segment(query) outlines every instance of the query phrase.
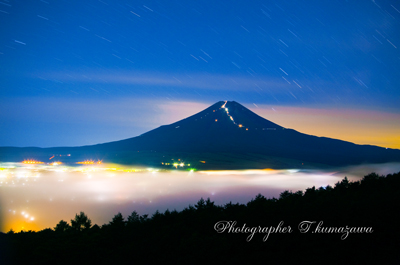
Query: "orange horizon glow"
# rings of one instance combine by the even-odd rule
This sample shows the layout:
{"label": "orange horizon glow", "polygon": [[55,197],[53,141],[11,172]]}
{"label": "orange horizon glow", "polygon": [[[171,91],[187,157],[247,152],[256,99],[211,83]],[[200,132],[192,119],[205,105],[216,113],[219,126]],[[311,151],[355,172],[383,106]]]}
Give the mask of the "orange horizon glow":
{"label": "orange horizon glow", "polygon": [[337,139],[363,145],[374,145],[389,148],[400,149],[400,114],[373,110],[341,109],[308,108],[258,105],[259,108],[249,108],[254,112],[263,117],[286,128],[290,128],[303,133],[317,136]]}

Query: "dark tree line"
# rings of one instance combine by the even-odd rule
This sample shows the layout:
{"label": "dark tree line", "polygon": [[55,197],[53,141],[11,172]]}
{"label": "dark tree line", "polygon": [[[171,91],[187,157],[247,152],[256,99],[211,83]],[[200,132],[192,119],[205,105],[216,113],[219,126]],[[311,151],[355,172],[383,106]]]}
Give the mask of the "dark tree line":
{"label": "dark tree line", "polygon": [[[286,191],[282,192],[279,198],[267,198],[260,194],[246,204],[231,203],[219,206],[210,200],[201,198],[195,205],[190,205],[181,211],[167,210],[163,213],[156,211],[152,216],[140,215],[134,210],[126,219],[121,213],[116,214],[109,223],[101,226],[93,225],[90,219],[82,211],[69,222],[62,220],[52,229],[48,228],[38,232],[25,231],[0,234],[0,243],[4,264],[203,264],[386,264],[400,264],[399,250],[400,244],[399,220],[400,200],[400,173],[383,176],[372,173],[366,176],[361,181],[351,182],[346,178],[331,187],[312,187],[298,192]],[[256,233],[250,242],[246,241],[247,233],[217,233],[213,226],[220,220],[236,221],[238,228],[244,224],[248,227],[276,227],[280,221],[293,229],[292,233],[272,233],[264,243],[262,233]],[[325,226],[342,227],[373,227],[373,233],[359,233],[349,234],[345,240],[341,240],[341,234],[333,233],[299,233],[298,226],[301,221],[323,221]]]}

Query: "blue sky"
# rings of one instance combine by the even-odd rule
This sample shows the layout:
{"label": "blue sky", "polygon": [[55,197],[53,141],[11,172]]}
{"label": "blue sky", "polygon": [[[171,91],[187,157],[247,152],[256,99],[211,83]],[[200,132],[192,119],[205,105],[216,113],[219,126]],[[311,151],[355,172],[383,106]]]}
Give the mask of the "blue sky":
{"label": "blue sky", "polygon": [[190,115],[220,100],[234,100],[248,107],[279,108],[290,107],[337,110],[348,109],[376,111],[392,114],[400,114],[400,53],[400,4],[395,1],[110,1],[24,1],[0,0],[0,146],[72,146],[98,143],[132,137],[159,126]]}

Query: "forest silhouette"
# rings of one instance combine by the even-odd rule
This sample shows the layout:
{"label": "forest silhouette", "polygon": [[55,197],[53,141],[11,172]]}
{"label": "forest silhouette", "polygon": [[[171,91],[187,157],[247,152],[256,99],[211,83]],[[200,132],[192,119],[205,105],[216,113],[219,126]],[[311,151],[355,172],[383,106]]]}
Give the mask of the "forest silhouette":
{"label": "forest silhouette", "polygon": [[[260,194],[246,204],[230,203],[220,206],[208,199],[201,198],[195,205],[190,205],[181,211],[167,210],[162,213],[157,211],[151,216],[138,214],[135,210],[126,218],[118,212],[107,225],[95,225],[83,211],[78,214],[69,222],[62,220],[52,228],[48,228],[37,232],[27,231],[0,233],[0,243],[2,264],[251,264],[399,264],[400,233],[399,231],[400,173],[384,176],[372,172],[359,181],[351,182],[346,178],[332,186],[308,188],[304,191],[283,191],[278,198],[267,198]],[[235,221],[238,227],[275,227],[281,222],[292,229],[293,233],[271,233],[267,240],[263,240],[264,234],[258,233],[248,242],[246,233],[218,233],[213,226],[220,221]],[[342,233],[316,232],[312,229],[306,233],[301,233],[298,228],[299,224],[304,221],[322,222],[325,227],[371,227],[371,233],[350,233],[345,239],[341,239]]]}

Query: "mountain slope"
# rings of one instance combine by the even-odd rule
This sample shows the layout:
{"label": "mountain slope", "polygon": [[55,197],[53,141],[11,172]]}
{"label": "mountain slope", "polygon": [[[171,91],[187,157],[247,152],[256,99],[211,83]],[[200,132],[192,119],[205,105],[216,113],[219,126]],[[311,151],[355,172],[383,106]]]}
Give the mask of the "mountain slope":
{"label": "mountain slope", "polygon": [[[378,163],[400,161],[400,150],[364,145],[359,145],[339,140],[303,134],[291,129],[287,129],[261,117],[234,101],[221,101],[200,112],[187,118],[169,125],[165,125],[136,137],[118,141],[90,146],[67,148],[50,148],[30,150],[32,154],[50,156],[55,153],[72,153],[71,159],[103,159],[110,162],[156,166],[174,159],[182,158],[201,168],[269,168],[340,166],[367,163]],[[28,149],[8,150],[8,154],[25,151],[25,156],[29,155]],[[1,147],[0,154],[0,160],[7,155],[5,150]]]}

